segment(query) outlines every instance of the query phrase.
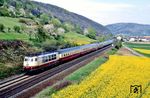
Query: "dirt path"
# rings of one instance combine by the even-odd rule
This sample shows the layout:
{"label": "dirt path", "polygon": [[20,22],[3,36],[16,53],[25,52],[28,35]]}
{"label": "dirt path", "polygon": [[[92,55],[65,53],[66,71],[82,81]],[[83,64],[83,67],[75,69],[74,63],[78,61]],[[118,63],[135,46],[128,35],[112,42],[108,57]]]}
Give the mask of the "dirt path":
{"label": "dirt path", "polygon": [[120,48],[116,54],[118,55],[131,56],[135,56],[146,57],[144,55],[140,54],[137,52],[123,45],[122,48]]}
{"label": "dirt path", "polygon": [[137,56],[134,54],[126,48],[124,47],[123,47],[119,49],[116,54],[119,55],[132,56]]}

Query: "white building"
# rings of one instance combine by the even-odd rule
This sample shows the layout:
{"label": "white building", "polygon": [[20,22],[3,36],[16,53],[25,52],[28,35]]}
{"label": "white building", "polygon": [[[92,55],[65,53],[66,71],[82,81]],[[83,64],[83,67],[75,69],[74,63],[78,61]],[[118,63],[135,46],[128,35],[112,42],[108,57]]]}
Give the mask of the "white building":
{"label": "white building", "polygon": [[130,42],[134,42],[135,40],[135,38],[130,38],[129,40]]}

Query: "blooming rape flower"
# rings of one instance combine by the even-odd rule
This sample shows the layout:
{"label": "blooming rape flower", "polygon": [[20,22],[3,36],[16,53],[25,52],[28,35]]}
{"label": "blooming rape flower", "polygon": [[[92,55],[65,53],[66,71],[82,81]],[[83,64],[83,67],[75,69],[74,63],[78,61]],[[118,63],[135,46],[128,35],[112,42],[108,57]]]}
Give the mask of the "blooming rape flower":
{"label": "blooming rape flower", "polygon": [[[108,61],[102,65],[88,76],[88,77],[79,84],[77,84],[71,85],[62,90],[58,91],[57,93],[52,95],[52,98],[95,98],[109,98],[113,97],[118,98],[127,98],[125,97],[133,98],[141,96],[144,98],[148,97],[150,94],[149,92],[150,88],[150,58],[139,57],[133,56],[124,56],[112,55],[114,56],[110,56]],[[133,85],[142,85],[143,93],[136,94],[132,93],[130,93],[130,86]]]}
{"label": "blooming rape flower", "polygon": [[150,54],[150,50],[144,49],[132,48],[135,50],[142,53],[149,54]]}

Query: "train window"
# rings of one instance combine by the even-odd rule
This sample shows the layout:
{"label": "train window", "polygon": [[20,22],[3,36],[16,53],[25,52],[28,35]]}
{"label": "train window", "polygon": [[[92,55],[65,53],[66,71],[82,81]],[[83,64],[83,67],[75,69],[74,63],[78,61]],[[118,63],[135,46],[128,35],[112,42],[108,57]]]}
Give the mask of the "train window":
{"label": "train window", "polygon": [[49,56],[49,62],[51,60],[51,56]]}
{"label": "train window", "polygon": [[31,59],[31,62],[33,62],[33,59]]}
{"label": "train window", "polygon": [[42,62],[44,62],[44,57],[42,57]]}
{"label": "train window", "polygon": [[35,61],[37,61],[37,58],[35,58]]}
{"label": "train window", "polygon": [[52,59],[56,59],[56,55],[55,57]]}
{"label": "train window", "polygon": [[25,57],[24,61],[28,61],[27,57],[26,59]]}
{"label": "train window", "polygon": [[42,62],[47,62],[47,57],[42,57]]}
{"label": "train window", "polygon": [[49,61],[48,60],[48,57],[49,56],[45,57],[45,62]]}
{"label": "train window", "polygon": [[56,54],[53,55],[53,60],[56,59]]}

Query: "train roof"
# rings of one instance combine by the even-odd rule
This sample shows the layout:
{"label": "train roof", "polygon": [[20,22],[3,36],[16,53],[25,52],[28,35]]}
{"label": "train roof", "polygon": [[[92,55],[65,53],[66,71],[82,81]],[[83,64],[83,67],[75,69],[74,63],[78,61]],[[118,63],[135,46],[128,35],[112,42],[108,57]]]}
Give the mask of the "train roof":
{"label": "train roof", "polygon": [[97,44],[95,43],[93,44],[89,44],[81,46],[74,47],[70,48],[62,49],[58,50],[59,53],[65,53],[71,51],[80,49],[84,48],[91,47]]}
{"label": "train roof", "polygon": [[37,53],[27,54],[26,57],[28,57],[39,56],[43,55],[52,54],[54,54],[58,52],[56,51],[52,52],[41,52]]}
{"label": "train roof", "polygon": [[63,49],[58,50],[59,53],[63,53],[71,51],[76,50],[81,48],[81,46],[76,46],[78,47],[74,47]]}

